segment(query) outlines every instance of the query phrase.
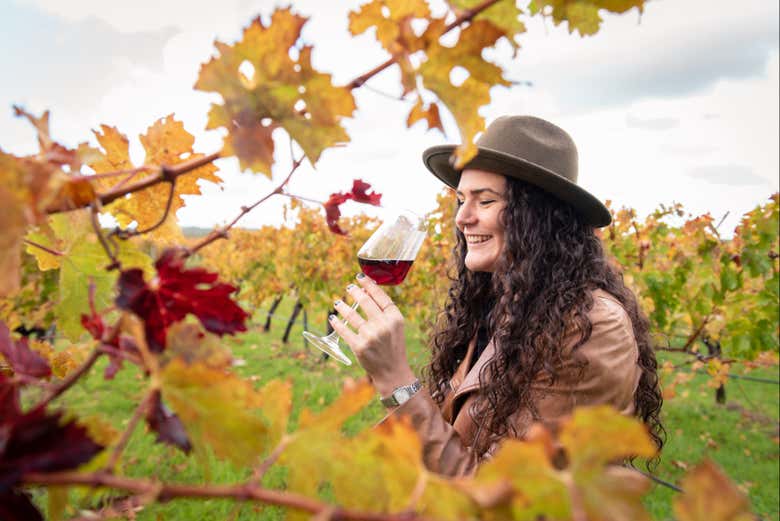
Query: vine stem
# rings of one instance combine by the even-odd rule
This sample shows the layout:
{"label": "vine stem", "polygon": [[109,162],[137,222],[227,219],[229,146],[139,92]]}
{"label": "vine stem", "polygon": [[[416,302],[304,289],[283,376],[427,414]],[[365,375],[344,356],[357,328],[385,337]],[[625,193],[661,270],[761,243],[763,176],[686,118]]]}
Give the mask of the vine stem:
{"label": "vine stem", "polygon": [[227,238],[229,230],[233,228],[240,219],[249,212],[272,196],[278,194],[283,194],[286,186],[295,172],[302,163],[305,155],[294,161],[290,171],[283,181],[274,189],[256,202],[249,206],[243,206],[240,213],[227,226],[213,230],[204,238],[186,251],[185,257],[189,257],[209,244],[219,239]]}
{"label": "vine stem", "polygon": [[144,397],[135,410],[117,445],[114,448],[104,468],[105,471],[111,473],[134,431],[139,421],[146,413],[149,408],[151,403],[154,399],[159,391],[154,389]]}
{"label": "vine stem", "polygon": [[694,332],[688,339],[686,343],[681,350],[687,352],[690,347],[701,334],[704,328],[708,322],[711,315],[708,315]]}
{"label": "vine stem", "polygon": [[49,248],[36,242],[32,241],[28,239],[23,239],[24,243],[30,246],[37,248],[50,254],[56,256],[65,256],[65,253],[60,251]]}
{"label": "vine stem", "polygon": [[[154,173],[132,184],[118,188],[114,188],[104,193],[97,195],[96,200],[102,206],[110,203],[129,194],[143,190],[164,181],[171,182],[178,177],[212,162],[221,157],[221,150],[211,154],[185,161],[176,165],[156,167]],[[67,212],[87,206],[92,202],[80,206],[73,205],[71,201],[64,201],[68,204],[62,203],[48,206],[45,211],[50,214]],[[149,170],[153,167],[141,167],[145,170]]]}
{"label": "vine stem", "polygon": [[107,487],[139,494],[154,494],[160,503],[177,498],[199,498],[204,499],[225,498],[248,501],[257,501],[268,504],[291,508],[315,514],[325,511],[331,513],[331,521],[433,521],[413,512],[382,514],[339,508],[332,505],[297,493],[275,490],[247,484],[221,485],[197,485],[164,483],[142,478],[132,478],[104,473],[60,472],[56,473],[25,473],[21,479],[27,485],[79,485],[97,487]]}
{"label": "vine stem", "polygon": [[45,407],[53,400],[63,393],[68,389],[85,374],[87,373],[97,360],[103,353],[97,349],[94,349],[86,360],[76,370],[71,373],[40,402],[35,407]]}

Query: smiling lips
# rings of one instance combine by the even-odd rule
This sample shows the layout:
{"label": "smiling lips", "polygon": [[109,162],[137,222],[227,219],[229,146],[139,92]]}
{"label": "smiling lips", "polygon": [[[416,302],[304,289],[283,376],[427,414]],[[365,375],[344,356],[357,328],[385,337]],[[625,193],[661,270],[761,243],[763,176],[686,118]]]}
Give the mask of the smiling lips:
{"label": "smiling lips", "polygon": [[469,245],[478,244],[485,242],[491,238],[492,238],[492,235],[482,235],[470,234],[466,236],[466,240]]}

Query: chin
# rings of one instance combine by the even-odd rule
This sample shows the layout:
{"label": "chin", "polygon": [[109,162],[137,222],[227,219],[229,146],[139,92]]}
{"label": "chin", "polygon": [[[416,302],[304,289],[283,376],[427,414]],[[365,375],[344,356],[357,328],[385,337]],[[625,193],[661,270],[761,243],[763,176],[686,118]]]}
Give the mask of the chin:
{"label": "chin", "polygon": [[470,260],[466,257],[465,264],[466,268],[470,271],[475,272],[494,272],[494,262],[482,260]]}

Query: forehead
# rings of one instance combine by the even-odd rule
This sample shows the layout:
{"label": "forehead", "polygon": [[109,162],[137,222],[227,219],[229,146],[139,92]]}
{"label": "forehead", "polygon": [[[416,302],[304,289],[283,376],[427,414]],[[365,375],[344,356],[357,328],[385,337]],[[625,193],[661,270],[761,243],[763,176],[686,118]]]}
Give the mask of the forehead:
{"label": "forehead", "polygon": [[482,170],[474,169],[465,169],[462,173],[458,184],[457,191],[461,193],[466,193],[474,190],[489,189],[499,193],[504,193],[506,186],[506,178],[502,175]]}

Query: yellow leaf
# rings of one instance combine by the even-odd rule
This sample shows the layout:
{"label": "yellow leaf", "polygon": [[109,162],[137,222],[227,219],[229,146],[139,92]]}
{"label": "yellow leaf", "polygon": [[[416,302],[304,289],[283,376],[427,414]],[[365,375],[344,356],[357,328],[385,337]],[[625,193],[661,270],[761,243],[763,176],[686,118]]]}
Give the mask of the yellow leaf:
{"label": "yellow leaf", "polygon": [[634,7],[638,7],[639,13],[643,11],[644,0],[536,0],[536,6],[543,11],[548,7],[552,9],[550,13],[556,26],[565,21],[568,22],[568,28],[570,33],[577,31],[583,36],[593,35],[599,31],[602,20],[598,11],[602,9],[615,13],[623,13]]}
{"label": "yellow leaf", "polygon": [[591,521],[610,521],[615,519],[650,520],[642,505],[641,498],[649,489],[651,483],[644,476],[630,469],[609,464],[631,456],[650,457],[655,455],[656,449],[645,428],[638,420],[623,416],[609,406],[577,408],[572,418],[563,425],[559,439],[569,455],[572,486],[577,489],[576,496],[582,499],[582,506]]}
{"label": "yellow leaf", "polygon": [[[290,9],[278,9],[272,14],[271,23],[266,27],[258,17],[245,29],[242,39],[233,46],[219,42],[215,42],[219,55],[202,65],[195,88],[203,91],[216,92],[222,96],[224,104],[211,106],[208,128],[224,127],[229,131],[224,142],[224,153],[237,155],[242,169],[248,168],[270,176],[274,149],[271,133],[281,125],[300,146],[311,163],[315,163],[324,149],[348,141],[349,137],[341,125],[341,118],[351,116],[355,109],[354,99],[349,89],[332,85],[331,75],[318,72],[311,65],[311,47],[305,46],[301,49],[297,61],[290,57],[290,49],[299,40],[301,30],[307,19],[292,13]],[[251,73],[243,73],[244,64],[250,65]]]}
{"label": "yellow leaf", "polygon": [[[350,443],[342,434],[340,430],[344,421],[360,410],[375,397],[375,391],[367,379],[356,384],[352,383],[346,385],[341,395],[323,411],[315,415],[305,408],[301,413],[298,430],[292,434],[286,449],[279,458],[279,463],[290,467],[287,482],[289,490],[312,496],[316,494],[320,483],[327,481],[340,465],[347,465],[345,458],[349,458],[353,452],[346,448]],[[307,519],[303,514],[289,511],[287,520]],[[354,456],[360,456],[358,451]]]}
{"label": "yellow leaf", "polygon": [[337,430],[350,417],[365,407],[375,396],[376,391],[366,378],[356,383],[352,382],[346,383],[340,396],[324,410],[314,415],[309,409],[302,410],[299,422],[299,430],[316,429]]}
{"label": "yellow leaf", "polygon": [[716,465],[709,460],[705,460],[683,478],[681,485],[685,493],[677,496],[674,501],[673,506],[676,517],[681,521],[749,521],[753,519],[748,499],[728,478]]}
{"label": "yellow leaf", "polygon": [[[519,18],[521,12],[514,0],[502,0],[481,12],[475,18],[475,20],[485,20],[490,22],[503,32],[507,40],[513,47],[516,51],[518,47],[515,37],[525,32],[526,28],[523,22]],[[482,3],[482,0],[448,0],[448,3],[454,7],[459,11],[471,9]]]}
{"label": "yellow leaf", "polygon": [[[504,33],[490,22],[477,20],[461,32],[457,44],[451,48],[445,47],[438,43],[438,36],[435,32],[443,30],[441,24],[431,24],[426,32],[433,31],[428,37],[432,41],[428,51],[428,60],[420,66],[420,71],[425,87],[434,92],[453,114],[460,130],[462,143],[455,152],[456,168],[462,168],[476,153],[477,149],[473,142],[477,133],[484,130],[485,122],[478,112],[480,107],[490,102],[490,88],[496,85],[510,85],[502,76],[501,68],[484,60],[481,55],[484,48],[494,45]],[[470,75],[458,86],[453,85],[450,78],[451,72],[457,66],[464,68]]]}
{"label": "yellow leaf", "polygon": [[[108,210],[123,227],[135,221],[141,231],[157,223],[164,215],[168,199],[172,196],[170,210],[163,225],[152,232],[153,236],[160,239],[178,242],[183,238],[176,222],[175,212],[185,205],[183,195],[200,195],[199,180],[210,181],[218,184],[221,180],[216,174],[217,168],[212,164],[208,164],[177,177],[173,195],[169,183],[161,183],[132,194],[128,197],[119,199],[108,206]],[[150,126],[140,139],[146,153],[144,164],[148,166],[172,166],[187,160],[195,159],[203,156],[193,152],[194,137],[184,129],[183,123],[169,115]],[[115,128],[103,125],[101,134],[96,130],[95,134],[103,151],[101,155],[89,165],[99,174],[134,168],[128,156],[128,139]],[[95,184],[99,190],[108,189],[124,178],[99,179]]]}
{"label": "yellow leaf", "polygon": [[249,383],[228,372],[208,367],[201,363],[188,365],[180,359],[174,359],[160,373],[162,397],[180,417],[193,444],[201,448],[210,447],[218,457],[227,458],[238,464],[251,465],[270,449],[270,436],[271,428],[261,415],[259,409],[262,405],[262,396],[255,392]]}
{"label": "yellow leaf", "polygon": [[[382,512],[399,511],[407,505],[421,473],[425,472],[421,459],[421,446],[418,435],[407,421],[394,419],[390,419],[376,428],[364,432],[352,439],[344,439],[334,448],[333,461],[328,477],[333,486],[335,496],[339,504],[350,508]],[[357,475],[362,476],[358,481],[353,477]]]}
{"label": "yellow leaf", "polygon": [[269,440],[269,447],[273,447],[277,446],[282,438],[286,434],[289,417],[292,409],[292,381],[273,380],[258,391],[262,412],[268,423],[269,427],[268,442]]}
{"label": "yellow leaf", "polygon": [[543,515],[555,519],[565,519],[569,517],[571,508],[566,487],[549,461],[544,443],[513,440],[506,440],[501,446],[492,459],[480,466],[472,481],[465,486],[476,497],[506,481],[512,488],[511,506],[513,519],[536,519]]}
{"label": "yellow leaf", "polygon": [[574,470],[579,468],[588,469],[630,456],[651,457],[655,455],[656,449],[649,436],[645,427],[638,420],[624,416],[608,406],[578,408],[561,429],[560,440],[570,455],[571,465]]}

